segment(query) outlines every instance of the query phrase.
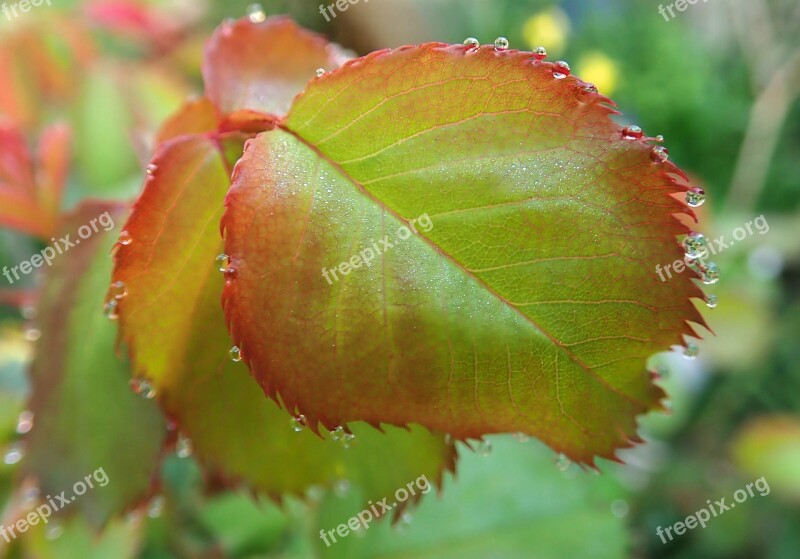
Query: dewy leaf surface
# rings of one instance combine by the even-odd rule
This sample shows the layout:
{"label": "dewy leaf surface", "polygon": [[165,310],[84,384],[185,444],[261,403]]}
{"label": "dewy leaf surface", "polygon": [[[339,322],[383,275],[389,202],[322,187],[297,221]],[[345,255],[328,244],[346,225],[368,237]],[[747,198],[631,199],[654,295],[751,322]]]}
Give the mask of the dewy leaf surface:
{"label": "dewy leaf surface", "polygon": [[[265,391],[328,428],[356,420],[399,425],[417,423],[464,438],[497,432],[529,432],[578,461],[589,462],[635,440],[635,416],[658,406],[663,394],[645,370],[645,358],[693,333],[687,321],[703,322],[689,298],[702,295],[688,273],[661,283],[654,268],[684,256],[674,237],[687,231],[672,214],[692,212],[672,195],[687,188],[678,182],[680,171],[670,163],[654,163],[647,141],[624,139],[602,97],[574,77],[554,78],[554,64],[534,61],[530,53],[429,44],[379,52],[351,62],[310,84],[277,129],[258,135],[237,166],[225,216],[226,248],[237,277],[226,285],[224,303],[233,337]],[[357,255],[363,260],[358,269],[337,268]],[[405,236],[413,221],[417,233]]]}
{"label": "dewy leaf surface", "polygon": [[[70,504],[70,511],[80,511],[95,527],[148,497],[159,461],[166,431],[165,420],[156,405],[133,394],[129,387],[130,374],[127,362],[119,356],[115,348],[116,330],[103,315],[103,300],[111,270],[111,259],[107,255],[119,230],[98,231],[53,260],[39,308],[41,335],[31,373],[33,386],[30,408],[35,418],[34,427],[26,441],[28,449],[24,470],[39,479],[42,495],[60,495],[63,490],[71,497],[74,484],[102,468],[109,479],[106,486],[96,486]],[[74,243],[77,230],[107,212],[116,222],[124,212],[124,207],[89,202],[81,206],[65,220],[61,236],[69,234]]]}
{"label": "dewy leaf surface", "polygon": [[208,470],[229,481],[243,481],[253,488],[277,497],[287,493],[300,494],[316,483],[330,486],[344,478],[372,499],[382,498],[423,474],[433,482],[454,465],[454,449],[443,438],[418,427],[410,431],[390,427],[385,435],[367,426],[355,427],[356,441],[350,450],[331,440],[322,440],[308,429],[296,433],[290,426],[291,415],[266,398],[243,364],[232,361],[229,351],[232,347],[220,302],[225,276],[218,270],[227,264],[214,260],[223,250],[219,227],[224,198],[230,184],[229,162],[241,156],[243,137],[235,134],[220,137],[182,136],[163,144],[150,164],[151,174],[125,228],[130,244],[118,247],[113,282],[123,281],[128,294],[119,303],[121,331],[132,352],[136,372],[156,388],[158,401],[192,443],[195,455]]}

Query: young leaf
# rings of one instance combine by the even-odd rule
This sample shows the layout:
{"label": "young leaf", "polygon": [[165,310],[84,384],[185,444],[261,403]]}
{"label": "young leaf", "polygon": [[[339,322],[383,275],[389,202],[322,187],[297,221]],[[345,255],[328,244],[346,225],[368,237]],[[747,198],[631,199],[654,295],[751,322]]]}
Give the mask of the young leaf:
{"label": "young leaf", "polygon": [[42,495],[72,494],[74,484],[102,469],[108,479],[107,486],[96,486],[75,499],[68,510],[82,512],[84,517],[95,526],[146,498],[159,461],[166,431],[164,418],[155,405],[133,394],[129,386],[130,375],[127,365],[115,352],[115,329],[103,315],[103,299],[111,269],[108,253],[117,233],[100,229],[88,238],[77,239],[76,231],[107,212],[116,220],[126,208],[107,204],[87,203],[65,219],[62,235],[70,235],[70,242],[81,241],[63,254],[55,255],[38,310],[41,334],[31,373],[33,386],[30,407],[35,419],[33,428],[27,440],[28,452],[23,471],[39,479]]}
{"label": "young leaf", "polygon": [[337,68],[346,57],[345,53],[319,36],[300,28],[288,18],[276,17],[257,24],[245,19],[224,23],[215,33],[206,49],[203,71],[207,95],[223,115],[240,110],[249,110],[282,115],[288,111],[292,99],[314,75],[317,68],[330,69]]}
{"label": "young leaf", "polygon": [[343,478],[364,490],[367,498],[380,499],[424,473],[433,482],[454,465],[454,448],[440,437],[418,427],[410,432],[391,428],[386,435],[366,426],[353,428],[357,440],[350,450],[332,440],[322,440],[307,429],[297,432],[290,427],[290,415],[265,397],[243,364],[232,361],[230,341],[220,301],[226,275],[219,272],[228,262],[214,260],[223,249],[219,229],[224,197],[230,185],[230,162],[242,154],[242,135],[234,134],[217,137],[181,136],[162,145],[149,167],[151,173],[124,229],[130,243],[119,247],[112,281],[123,282],[126,294],[119,304],[121,333],[131,350],[137,375],[146,378],[156,390],[158,400],[190,440],[196,457],[211,471],[227,481],[246,481],[249,486],[278,498],[284,494],[301,494],[314,484],[332,485]]}
{"label": "young leaf", "polygon": [[662,283],[654,268],[684,257],[674,237],[687,231],[672,215],[692,212],[673,195],[687,187],[678,183],[680,171],[644,140],[625,139],[603,97],[556,65],[538,61],[529,53],[436,44],[378,52],[351,62],[310,84],[275,130],[258,135],[237,166],[223,221],[232,270],[223,301],[233,338],[266,393],[328,428],[355,420],[400,425],[416,423],[463,438],[498,432],[530,432],[577,461],[589,463],[635,441],[635,416],[658,407],[663,394],[645,370],[645,358],[693,333],[687,321],[703,322],[689,298],[702,295],[690,272]]}

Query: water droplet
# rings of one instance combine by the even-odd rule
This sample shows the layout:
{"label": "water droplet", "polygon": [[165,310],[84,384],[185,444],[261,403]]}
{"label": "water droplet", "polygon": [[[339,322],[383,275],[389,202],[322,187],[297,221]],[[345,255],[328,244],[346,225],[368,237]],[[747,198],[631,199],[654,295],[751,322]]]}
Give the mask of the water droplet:
{"label": "water droplet", "polygon": [[224,254],[219,254],[215,259],[215,260],[219,266],[219,271],[224,273],[229,265],[230,261],[228,255]]}
{"label": "water droplet", "polygon": [[526,434],[522,432],[517,432],[512,435],[515,440],[522,443],[528,442],[531,438]]}
{"label": "water droplet", "polygon": [[706,304],[709,309],[713,309],[717,307],[718,303],[718,298],[715,294],[710,294],[706,296],[705,300]]}
{"label": "water droplet", "polygon": [[119,244],[123,246],[127,246],[131,244],[132,240],[130,233],[126,231],[122,231],[119,236],[118,241]]}
{"label": "water droplet", "polygon": [[121,281],[118,281],[111,284],[110,293],[114,300],[119,300],[124,298],[128,293],[127,287],[125,283]]}
{"label": "water droplet", "polygon": [[322,485],[318,484],[313,484],[307,488],[305,493],[307,498],[311,501],[317,502],[321,500],[325,493],[325,489]]}
{"label": "water droplet", "polygon": [[485,457],[490,455],[492,448],[492,441],[485,439],[481,439],[475,446],[475,452],[481,456]]}
{"label": "water droplet", "polygon": [[155,496],[150,502],[147,513],[149,518],[154,519],[159,518],[163,514],[166,503],[166,499],[162,496]]}
{"label": "water droplet", "polygon": [[25,330],[24,335],[26,341],[33,342],[37,341],[41,336],[41,331],[36,328],[29,328]]}
{"label": "water droplet", "polygon": [[333,441],[337,442],[341,442],[343,438],[345,432],[343,426],[338,426],[330,432],[330,436]]}
{"label": "water droplet", "polygon": [[399,521],[403,524],[407,526],[413,523],[413,516],[412,514],[408,512],[404,512],[401,516]]}
{"label": "water droplet", "polygon": [[324,68],[317,68],[315,72],[317,78],[323,77],[326,72]]}
{"label": "water droplet", "polygon": [[260,23],[264,22],[266,18],[266,14],[264,10],[260,4],[252,4],[247,7],[247,16],[251,23]]}
{"label": "water droplet", "polygon": [[699,270],[701,275],[701,280],[704,284],[709,285],[715,284],[719,281],[720,275],[718,266],[714,262],[709,262],[708,264],[699,266]]}
{"label": "water droplet", "polygon": [[16,429],[17,434],[23,435],[29,433],[33,427],[34,423],[34,416],[33,412],[27,410],[20,413],[18,417]]}
{"label": "water droplet", "polygon": [[534,48],[532,52],[534,58],[539,61],[544,60],[547,56],[547,52],[544,46],[539,46],[535,48]]}
{"label": "water droplet", "polygon": [[629,510],[629,506],[627,502],[623,500],[619,499],[611,502],[611,511],[614,516],[618,518],[622,518],[628,515]]}
{"label": "water droplet", "polygon": [[188,458],[192,455],[193,451],[193,447],[192,443],[190,439],[181,434],[178,438],[176,445],[176,454],[179,458],[183,459]]}
{"label": "water droplet", "polygon": [[19,463],[22,459],[24,455],[23,447],[21,443],[15,443],[8,447],[4,455],[4,463],[7,465],[14,465]]}
{"label": "water droplet", "polygon": [[565,454],[560,453],[555,457],[554,462],[558,470],[563,472],[567,470],[570,466],[572,462]]}
{"label": "water droplet", "polygon": [[307,425],[307,418],[301,414],[290,419],[290,423],[292,430],[296,432],[301,432]]}
{"label": "water droplet", "polygon": [[21,308],[21,313],[22,317],[27,320],[32,320],[36,318],[38,314],[37,309],[33,306],[26,306]]}
{"label": "water droplet", "polygon": [[687,359],[692,360],[696,358],[699,353],[699,349],[697,345],[692,342],[688,342],[683,351],[683,356]]}
{"label": "water droplet", "polygon": [[232,346],[229,351],[229,356],[233,362],[241,362],[243,358],[241,350],[238,346]]}
{"label": "water droplet", "polygon": [[130,381],[130,386],[133,392],[138,395],[146,399],[153,399],[156,395],[156,391],[154,387],[146,380],[141,378],[135,378]]}
{"label": "water droplet", "polygon": [[664,136],[660,134],[653,138],[653,140],[657,142],[662,143],[664,142]]}
{"label": "water droplet", "polygon": [[463,45],[466,47],[468,51],[472,51],[476,50],[480,47],[480,43],[477,39],[473,37],[469,37],[463,41]]}
{"label": "water droplet", "polygon": [[51,521],[48,525],[45,531],[45,536],[47,540],[53,541],[58,539],[64,534],[64,530],[60,523],[55,521]]}
{"label": "water droplet", "polygon": [[507,38],[503,37],[497,37],[494,42],[494,47],[496,51],[501,52],[506,51],[509,47],[509,42]]}
{"label": "water droplet", "polygon": [[653,146],[651,150],[651,159],[654,163],[658,164],[662,164],[668,160],[668,151],[666,147],[662,146]]}
{"label": "water droplet", "polygon": [[104,314],[107,319],[112,320],[116,320],[119,318],[118,301],[116,300],[112,300],[105,303],[104,308]]}
{"label": "water droplet", "polygon": [[40,495],[40,489],[36,486],[32,486],[25,489],[21,494],[21,498],[23,506],[27,508],[31,508],[38,502]]}
{"label": "water droplet", "polygon": [[553,70],[553,77],[557,79],[561,79],[565,78],[570,75],[571,70],[568,64],[564,61],[556,61],[553,64],[552,72]]}
{"label": "water droplet", "polygon": [[698,207],[702,205],[705,201],[705,193],[703,189],[698,187],[693,187],[687,191],[685,197],[687,204],[691,207]]}
{"label": "water droplet", "polygon": [[708,254],[708,247],[706,239],[701,233],[695,232],[690,232],[685,238],[683,242],[685,253],[687,258],[692,260],[700,258],[700,259],[705,258]]}
{"label": "water droplet", "polygon": [[643,132],[640,126],[634,125],[630,125],[623,128],[622,133],[623,138],[631,140],[639,139],[643,137]]}
{"label": "water droplet", "polygon": [[334,492],[338,497],[343,498],[347,496],[350,490],[351,486],[350,482],[344,478],[340,480],[336,481],[333,487]]}
{"label": "water droplet", "polygon": [[590,83],[587,83],[580,86],[580,90],[584,93],[598,93],[598,89],[595,85]]}
{"label": "water droplet", "polygon": [[341,442],[342,446],[346,449],[349,449],[355,442],[356,438],[355,434],[345,432],[342,437]]}
{"label": "water droplet", "polygon": [[158,169],[157,165],[153,164],[149,164],[146,168],[146,174],[149,176],[154,176],[156,172]]}

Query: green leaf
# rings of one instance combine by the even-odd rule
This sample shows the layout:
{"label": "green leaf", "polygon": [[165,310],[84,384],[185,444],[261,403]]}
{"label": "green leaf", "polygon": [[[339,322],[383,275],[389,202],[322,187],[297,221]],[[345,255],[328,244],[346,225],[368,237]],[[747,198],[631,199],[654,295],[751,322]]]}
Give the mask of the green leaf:
{"label": "green leaf", "polygon": [[[395,525],[370,523],[366,531],[334,540],[328,535],[329,547],[322,541],[319,530],[333,530],[350,519],[347,511],[333,498],[326,502],[311,535],[316,541],[320,557],[359,559],[399,558],[408,559],[483,559],[487,557],[509,559],[560,559],[565,558],[622,559],[628,557],[629,542],[624,520],[614,517],[607,498],[600,497],[599,486],[610,481],[589,475],[573,466],[564,473],[554,466],[547,450],[535,444],[522,444],[508,437],[493,437],[494,449],[489,457],[466,452],[460,461],[458,479],[447,477],[442,499],[427,499],[402,523]],[[502,475],[498,475],[498,463],[502,464]],[[364,501],[361,507],[369,509]]]}
{"label": "green leaf", "polygon": [[162,145],[150,165],[151,173],[124,229],[130,243],[119,247],[112,281],[124,283],[127,295],[119,301],[121,332],[131,351],[137,375],[147,380],[156,390],[158,402],[191,441],[195,455],[211,474],[228,482],[241,481],[276,498],[286,494],[302,494],[314,484],[331,486],[345,479],[373,498],[381,498],[400,485],[425,473],[433,482],[454,465],[454,448],[442,438],[418,427],[409,431],[388,427],[386,435],[368,426],[354,426],[355,444],[349,450],[333,440],[323,440],[308,430],[296,433],[290,426],[291,416],[266,398],[243,364],[231,360],[231,345],[220,301],[225,279],[215,258],[222,250],[219,224],[225,195],[230,183],[230,162],[242,154],[242,135],[231,134],[217,137],[181,136]]}
{"label": "green leaf", "polygon": [[104,215],[118,221],[125,207],[87,202],[66,218],[61,236],[69,234],[71,242],[80,241],[63,254],[56,254],[48,274],[38,312],[41,334],[31,372],[33,388],[30,409],[34,414],[34,427],[27,440],[28,449],[23,471],[39,480],[42,495],[73,495],[73,485],[102,468],[109,481],[104,487],[96,486],[70,503],[68,511],[79,511],[91,524],[101,525],[109,518],[146,498],[159,461],[166,431],[164,419],[155,404],[135,395],[129,387],[130,375],[127,363],[119,357],[115,346],[116,330],[103,315],[103,305],[111,270],[111,260],[108,255],[118,230],[105,230],[104,226],[87,238],[80,238],[76,232],[83,226],[91,228],[91,222],[109,224]]}
{"label": "green leaf", "polygon": [[255,138],[237,166],[223,222],[233,272],[223,297],[232,336],[266,393],[328,428],[358,420],[399,425],[417,423],[464,438],[499,432],[529,432],[578,461],[588,463],[636,440],[635,416],[658,407],[664,392],[653,384],[644,364],[649,355],[694,334],[687,321],[703,322],[689,298],[702,296],[691,272],[660,282],[655,267],[684,257],[675,237],[688,231],[672,214],[693,214],[677,196],[687,188],[673,163],[657,161],[648,139],[626,140],[602,97],[574,77],[555,78],[556,65],[535,60],[531,53],[435,44],[377,52],[351,62],[308,85],[278,127]]}

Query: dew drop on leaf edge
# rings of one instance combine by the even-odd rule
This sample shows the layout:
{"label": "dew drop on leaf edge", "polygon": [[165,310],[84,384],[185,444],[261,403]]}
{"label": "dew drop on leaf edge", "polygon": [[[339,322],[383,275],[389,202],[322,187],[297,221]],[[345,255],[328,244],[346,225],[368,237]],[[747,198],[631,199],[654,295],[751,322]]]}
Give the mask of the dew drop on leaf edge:
{"label": "dew drop on leaf edge", "polygon": [[553,77],[557,79],[563,79],[570,75],[571,71],[570,66],[564,61],[557,61],[553,63],[552,73],[553,71]]}
{"label": "dew drop on leaf edge", "polygon": [[687,191],[685,197],[687,204],[691,207],[698,207],[702,205],[705,201],[705,193],[703,189],[698,187],[693,187]]}
{"label": "dew drop on leaf edge", "polygon": [[259,4],[252,4],[247,7],[247,14],[248,18],[251,23],[261,23],[265,21],[266,17],[263,7]]}
{"label": "dew drop on leaf edge", "polygon": [[494,47],[496,51],[501,52],[506,51],[509,47],[509,42],[507,38],[502,36],[495,39],[494,43]]}

